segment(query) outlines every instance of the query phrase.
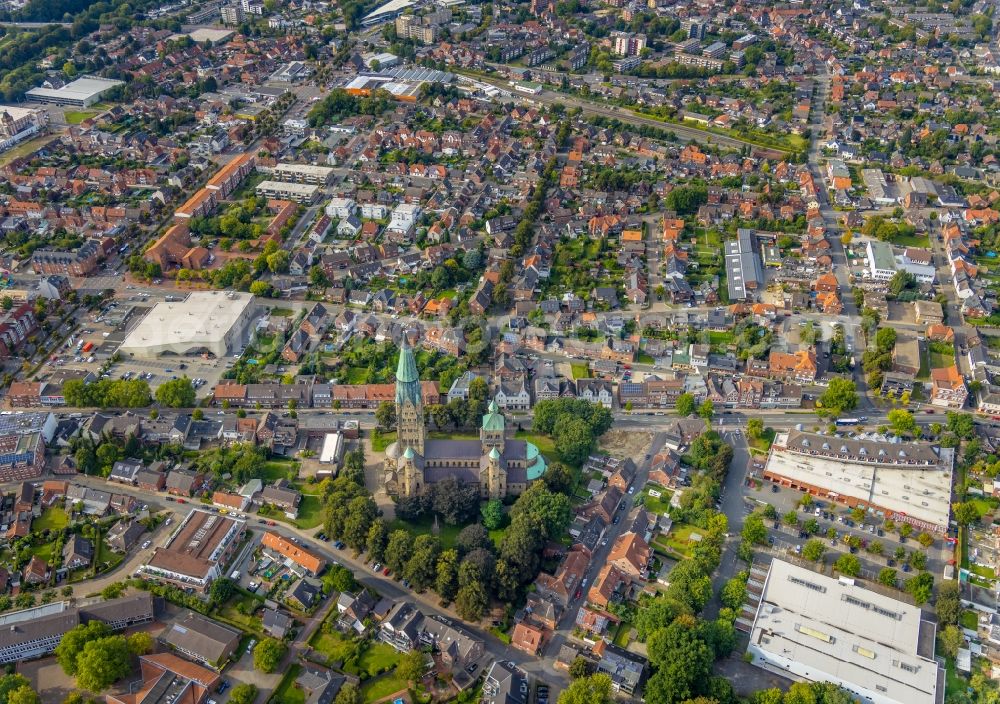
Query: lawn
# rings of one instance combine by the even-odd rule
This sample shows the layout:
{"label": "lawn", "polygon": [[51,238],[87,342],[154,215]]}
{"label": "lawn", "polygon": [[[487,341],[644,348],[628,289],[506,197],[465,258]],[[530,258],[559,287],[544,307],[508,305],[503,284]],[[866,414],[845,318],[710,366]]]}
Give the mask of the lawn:
{"label": "lawn", "polygon": [[764,429],[760,437],[750,441],[751,447],[755,450],[766,454],[769,450],[776,434],[775,430],[769,427]]}
{"label": "lawn", "polygon": [[322,521],[322,498],[318,495],[303,494],[302,500],[299,507],[299,513],[298,517],[294,522],[297,527],[301,529],[307,529],[317,527]]}
{"label": "lawn", "polygon": [[320,629],[314,635],[310,642],[311,647],[316,651],[326,656],[329,662],[343,662],[346,657],[353,652],[354,648],[353,644],[343,636],[337,632],[325,633]]}
{"label": "lawn", "polygon": [[408,682],[392,674],[383,677],[375,680],[370,680],[362,684],[361,690],[366,703],[374,702],[384,698],[396,692],[407,689]]}
{"label": "lawn", "polygon": [[361,669],[362,673],[367,673],[368,677],[374,677],[381,673],[392,669],[401,661],[402,657],[400,653],[390,645],[380,642],[371,644],[364,652],[358,660],[358,664]]}
{"label": "lawn", "polygon": [[[101,539],[97,541],[97,553],[95,559],[95,564],[97,568],[97,573],[105,572],[115,568],[123,561],[124,555],[115,552],[110,549],[105,540],[102,533]],[[106,568],[101,569],[101,566],[107,564]]]}
{"label": "lawn", "polygon": [[978,627],[978,618],[976,612],[970,610],[966,610],[962,612],[960,619],[960,625],[964,628],[971,630],[976,631]]}
{"label": "lawn", "polygon": [[935,369],[954,366],[956,362],[954,354],[949,355],[931,351],[930,354],[930,368]]}
{"label": "lawn", "polygon": [[710,345],[719,347],[723,346],[727,346],[733,343],[735,339],[733,332],[723,331],[710,331],[708,334]]}
{"label": "lawn", "polygon": [[299,664],[292,664],[282,679],[269,701],[275,704],[304,704],[306,697],[303,691],[295,687],[295,681],[302,668]]}
{"label": "lawn", "polygon": [[298,464],[289,460],[271,460],[264,463],[261,479],[265,482],[272,482],[278,479],[284,478],[288,478],[289,470],[295,468],[297,473]]}
{"label": "lawn", "polygon": [[547,436],[532,433],[529,431],[520,431],[515,434],[515,438],[526,440],[533,443],[541,452],[548,463],[559,460],[559,456],[555,448],[553,439]]}
{"label": "lawn", "polygon": [[33,522],[32,529],[35,532],[42,532],[48,530],[61,530],[67,526],[69,521],[68,515],[63,509],[56,507],[50,507],[44,511],[40,517]]}
{"label": "lawn", "polygon": [[583,378],[584,379],[592,377],[588,365],[585,363],[571,363],[572,376],[574,380]]}
{"label": "lawn", "polygon": [[[400,529],[408,530],[414,535],[431,534],[434,522],[432,518],[425,518],[418,522],[409,522],[398,519],[393,520],[389,525],[389,531]],[[438,520],[439,530],[438,536],[444,549],[448,549],[453,547],[458,534],[463,527],[449,525],[440,520]]]}
{"label": "lawn", "polygon": [[296,314],[292,309],[279,307],[274,307],[276,308],[271,309],[270,314],[277,317],[292,317]]}
{"label": "lawn", "polygon": [[366,368],[356,367],[348,367],[344,384],[356,385],[368,383],[368,371]]}
{"label": "lawn", "polygon": [[0,155],[0,166],[4,166],[14,160],[27,156],[56,140],[58,137],[50,135],[44,135],[22,143]]}
{"label": "lawn", "polygon": [[389,432],[385,433],[372,430],[371,441],[373,452],[384,452],[388,445],[396,441],[396,432]]}
{"label": "lawn", "polygon": [[85,120],[93,117],[99,114],[95,111],[66,111],[64,115],[66,122],[70,125],[79,125]]}
{"label": "lawn", "polygon": [[252,616],[248,616],[240,611],[237,607],[240,603],[255,601],[251,599],[241,599],[233,598],[223,608],[219,610],[217,615],[222,619],[227,621],[243,630],[260,636],[262,633],[262,624],[259,618]]}
{"label": "lawn", "polygon": [[968,501],[975,506],[981,518],[993,510],[993,505],[985,499],[979,498],[973,498]]}
{"label": "lawn", "polygon": [[931,245],[929,235],[914,235],[912,236],[897,236],[893,238],[892,243],[897,246],[902,247],[910,247],[929,248]]}
{"label": "lawn", "polygon": [[641,352],[638,357],[638,363],[645,364],[655,364],[655,359],[650,355],[644,352]]}
{"label": "lawn", "polygon": [[[655,485],[647,485],[641,494],[643,504],[647,510],[660,515],[665,514],[669,511],[670,501],[672,496],[672,492]],[[651,488],[662,493],[661,497],[651,497],[648,492]]]}
{"label": "lawn", "polygon": [[666,545],[673,551],[678,554],[687,557],[693,544],[690,540],[691,533],[704,533],[703,530],[691,525],[685,524],[674,524],[670,532],[667,536],[659,536],[658,540]]}
{"label": "lawn", "polygon": [[946,697],[949,701],[953,695],[964,693],[967,687],[968,682],[961,673],[958,672],[955,666],[955,660],[952,658],[947,658],[946,663]]}
{"label": "lawn", "polygon": [[631,624],[622,621],[619,625],[613,640],[613,644],[622,648],[626,648],[631,639],[629,637],[631,629]]}

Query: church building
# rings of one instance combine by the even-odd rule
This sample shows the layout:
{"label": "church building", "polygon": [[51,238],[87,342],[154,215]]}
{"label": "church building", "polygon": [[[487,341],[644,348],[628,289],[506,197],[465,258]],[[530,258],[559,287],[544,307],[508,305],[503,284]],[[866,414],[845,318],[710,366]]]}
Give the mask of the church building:
{"label": "church building", "polygon": [[419,376],[413,351],[403,336],[397,370],[395,399],[397,426],[397,440],[387,448],[383,474],[383,485],[390,495],[407,497],[421,494],[430,486],[451,476],[466,484],[478,484],[482,499],[502,498],[523,493],[530,483],[540,478],[546,470],[545,460],[536,446],[528,441],[507,438],[505,419],[494,400],[482,420],[478,440],[427,439]]}

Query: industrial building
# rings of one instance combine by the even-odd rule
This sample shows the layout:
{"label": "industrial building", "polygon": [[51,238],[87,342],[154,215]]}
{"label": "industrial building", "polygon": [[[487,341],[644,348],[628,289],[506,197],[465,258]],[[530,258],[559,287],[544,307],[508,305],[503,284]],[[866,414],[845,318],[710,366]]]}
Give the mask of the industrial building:
{"label": "industrial building", "polygon": [[763,474],[764,478],[788,487],[806,491],[812,495],[852,507],[857,507],[899,522],[907,522],[921,530],[946,532],[950,518],[954,449],[927,444],[843,438],[791,430],[775,437]]}
{"label": "industrial building", "polygon": [[104,93],[120,85],[124,85],[124,81],[87,76],[78,79],[59,88],[50,88],[40,87],[31,89],[26,92],[26,96],[29,101],[76,107],[88,107],[99,101]]}
{"label": "industrial building", "polygon": [[150,359],[156,358],[164,354],[185,355],[205,353],[223,357],[245,342],[250,333],[254,309],[254,298],[251,294],[236,292],[206,291],[191,293],[186,300],[178,302],[165,302],[156,304],[139,324],[126,337],[119,350],[122,355]]}
{"label": "industrial building", "polygon": [[785,677],[812,682],[830,682],[846,689],[851,696],[869,704],[938,704],[944,696],[944,671],[934,659],[935,624],[923,619],[920,608],[864,588],[848,577],[835,579],[775,558],[771,563],[757,609],[747,652],[756,666]]}
{"label": "industrial building", "polygon": [[764,283],[763,266],[757,245],[756,236],[752,229],[740,228],[737,233],[737,239],[726,242],[724,251],[729,297],[731,301],[754,299]]}

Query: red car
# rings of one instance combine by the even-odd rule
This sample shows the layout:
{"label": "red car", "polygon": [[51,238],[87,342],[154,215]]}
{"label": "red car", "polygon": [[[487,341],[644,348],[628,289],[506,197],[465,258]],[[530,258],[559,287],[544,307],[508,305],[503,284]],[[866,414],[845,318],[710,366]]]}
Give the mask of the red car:
{"label": "red car", "polygon": [[270,519],[267,523],[267,525],[271,526],[275,526],[276,525],[275,521],[271,520]]}
{"label": "red car", "polygon": [[177,498],[177,503],[183,504],[187,503],[185,499],[179,498],[178,500]]}
{"label": "red car", "polygon": [[390,568],[386,567],[382,570],[382,574],[385,576],[389,576],[391,571]]}

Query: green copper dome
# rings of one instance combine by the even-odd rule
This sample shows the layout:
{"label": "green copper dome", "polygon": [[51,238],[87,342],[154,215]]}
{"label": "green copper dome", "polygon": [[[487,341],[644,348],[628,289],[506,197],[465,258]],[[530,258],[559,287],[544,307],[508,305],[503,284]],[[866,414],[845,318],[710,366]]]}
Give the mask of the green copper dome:
{"label": "green copper dome", "polygon": [[493,447],[489,454],[489,458],[495,461],[500,459],[500,454],[497,448]]}
{"label": "green copper dome", "polygon": [[411,447],[407,447],[403,454],[403,457],[408,460],[414,460],[415,454]]}
{"label": "green copper dome", "polygon": [[401,405],[408,401],[415,406],[421,406],[421,393],[419,376],[413,351],[409,345],[404,334],[401,344],[399,359],[396,374],[396,404]]}

